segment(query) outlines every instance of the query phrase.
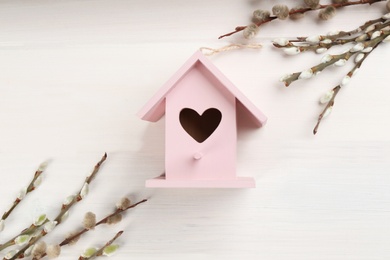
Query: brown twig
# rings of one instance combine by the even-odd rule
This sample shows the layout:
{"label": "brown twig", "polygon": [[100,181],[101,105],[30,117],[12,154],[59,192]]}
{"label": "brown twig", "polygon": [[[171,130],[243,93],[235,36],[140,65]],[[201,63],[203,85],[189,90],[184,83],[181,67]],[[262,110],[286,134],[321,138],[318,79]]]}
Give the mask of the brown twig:
{"label": "brown twig", "polygon": [[[47,163],[42,163],[36,171],[35,171],[33,179],[31,181],[27,187],[24,191],[24,194],[20,197],[16,198],[11,207],[5,212],[0,220],[0,221],[4,222],[9,216],[13,211],[19,204],[28,193],[30,193],[35,190],[37,186],[36,183],[36,182],[40,177],[44,171],[47,165],[45,164]],[[1,248],[0,250],[1,252]]]}
{"label": "brown twig", "polygon": [[[320,115],[319,116],[316,124],[313,130],[313,134],[315,135],[318,131],[319,126],[323,119],[325,114],[326,114],[328,109],[332,109],[334,105],[334,101],[341,87],[340,85],[339,85],[334,88],[333,89],[333,95],[332,97],[326,105],[324,109]],[[348,77],[352,77],[354,74],[361,66],[364,61],[368,56],[383,40],[383,39],[388,36],[384,35],[386,36],[378,37],[378,38],[373,46],[373,50],[370,52],[364,55],[364,57],[354,66],[352,70],[349,71],[347,75]]]}
{"label": "brown twig", "polygon": [[[129,206],[129,207],[122,209],[119,208],[115,210],[112,214],[109,215],[97,222],[95,226],[101,225],[102,224],[106,224],[108,219],[117,215],[127,210],[135,207],[142,203],[146,202],[147,200],[148,199],[144,199],[142,200]],[[63,246],[68,244],[72,241],[88,231],[90,230],[85,228],[84,229],[75,234],[68,238],[67,238],[58,245]]]}
{"label": "brown twig", "polygon": [[[302,8],[289,11],[289,15],[300,14],[298,13],[303,14],[307,12],[316,10],[320,9],[324,9],[331,6],[335,8],[339,8],[348,6],[366,4],[373,4],[377,2],[385,1],[387,0],[358,0],[360,1],[349,2],[334,4],[321,5],[316,9],[306,8]],[[218,37],[218,39],[222,39],[222,38],[230,36],[244,30],[248,26],[237,26],[234,31],[225,34]],[[259,21],[255,23],[258,27],[266,23],[268,23],[278,18],[275,16],[271,16],[266,19],[262,21]]]}
{"label": "brown twig", "polygon": [[[372,20],[368,21],[363,25],[353,30],[345,32],[346,31],[340,31],[339,33],[332,35],[319,35],[318,38],[319,41],[316,43],[312,43],[307,41],[308,37],[298,37],[294,40],[289,40],[287,44],[283,46],[277,43],[278,42],[273,42],[273,45],[278,48],[284,48],[295,47],[299,49],[299,52],[310,51],[310,50],[315,51],[319,49],[324,48],[328,50],[332,47],[338,45],[342,45],[353,42],[360,42],[365,41],[365,38],[370,38],[373,32],[374,31],[380,30],[390,25],[390,21],[385,22],[387,21],[382,18]],[[369,27],[375,25],[375,30],[371,30],[372,31],[362,33],[366,29]],[[340,38],[346,36],[354,36],[350,38]],[[355,36],[354,35],[360,33],[359,35]]]}
{"label": "brown twig", "polygon": [[[95,166],[93,171],[86,179],[82,187],[77,194],[70,203],[63,204],[59,213],[56,218],[52,222],[54,226],[61,224],[63,216],[67,213],[70,208],[78,202],[82,200],[84,196],[83,193],[87,189],[89,184],[94,178],[98,172],[102,164],[107,158],[106,152],[101,159]],[[39,234],[31,238],[31,240],[23,247],[17,251],[15,255],[8,260],[13,260],[19,258],[24,258],[24,253],[29,247],[33,245],[48,233],[49,231],[42,229]],[[32,230],[31,229],[29,234],[32,234],[38,229],[36,228]],[[49,220],[47,219],[44,224],[49,224]]]}
{"label": "brown twig", "polygon": [[110,240],[101,248],[95,252],[95,253],[88,257],[84,257],[80,256],[79,259],[79,260],[92,259],[99,256],[103,255],[104,250],[113,243],[116,239],[122,235],[124,231],[120,231]]}
{"label": "brown twig", "polygon": [[[354,53],[353,53],[349,51],[345,53],[337,55],[332,55],[332,59],[326,62],[324,62],[310,68],[313,74],[320,72],[331,65],[335,64],[338,61],[342,59],[348,60]],[[293,82],[299,79],[299,77],[301,74],[301,72],[297,72],[292,74],[284,82],[285,86],[287,87]]]}
{"label": "brown twig", "polygon": [[[147,199],[144,199],[127,207],[123,209],[117,209],[111,214],[105,217],[99,221],[95,224],[95,227],[102,224],[106,224],[108,219],[117,215],[127,210],[135,207],[147,201]],[[69,244],[76,239],[77,239],[82,235],[90,230],[90,229],[85,228],[83,229],[71,236],[63,240],[59,245],[61,247]],[[39,258],[41,259],[46,256],[46,253]],[[37,260],[39,259],[33,258],[33,260]]]}
{"label": "brown twig", "polygon": [[[333,64],[337,66],[344,66],[349,59],[354,56],[355,66],[348,72],[339,85],[335,87],[321,99],[321,103],[326,104],[325,107],[318,117],[317,122],[313,130],[313,134],[317,133],[321,122],[332,111],[336,97],[340,89],[347,85],[365,60],[376,48],[380,43],[389,41],[390,35],[390,14],[385,14],[380,18],[368,21],[362,25],[355,29],[347,32],[342,31],[332,35],[323,35],[308,37],[297,37],[296,40],[289,40],[282,38],[274,40],[274,46],[283,49],[286,54],[297,54],[306,50],[316,50],[317,54],[327,50],[334,45],[342,45],[346,43],[354,43],[355,45],[345,52],[337,55],[325,55],[319,64],[305,71],[292,73],[280,78],[286,87],[296,80],[303,79],[308,79],[316,75],[323,70]],[[346,36],[353,38],[340,38]]]}
{"label": "brown twig", "polygon": [[314,136],[317,132],[320,124],[322,120],[328,111],[328,110],[333,108],[335,98],[337,95],[341,87],[339,85],[334,88],[333,89],[333,95],[331,99],[327,104],[321,114],[319,115],[317,123],[313,131]]}

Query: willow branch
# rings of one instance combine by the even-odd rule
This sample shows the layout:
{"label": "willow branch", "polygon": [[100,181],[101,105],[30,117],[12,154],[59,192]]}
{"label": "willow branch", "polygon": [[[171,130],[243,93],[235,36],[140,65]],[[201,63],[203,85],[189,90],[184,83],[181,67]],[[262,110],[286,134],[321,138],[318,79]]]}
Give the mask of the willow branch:
{"label": "willow branch", "polygon": [[332,109],[334,104],[334,101],[341,87],[339,85],[334,88],[333,89],[333,95],[331,99],[327,104],[321,113],[318,118],[317,123],[313,130],[313,132],[314,136],[317,132],[321,122],[322,122],[322,119],[327,115],[328,111],[331,111],[328,109]]}
{"label": "willow branch", "polygon": [[[367,4],[371,5],[377,2],[385,1],[387,0],[360,0],[358,1],[348,2],[335,4],[331,4],[321,5],[316,9],[307,8],[303,8],[292,10],[289,13],[290,16],[296,14],[303,14],[310,11],[316,11],[314,10],[324,9],[330,6],[332,6],[335,8],[339,8],[349,6]],[[218,37],[218,39],[222,39],[222,38],[230,36],[244,30],[248,26],[237,26],[234,31],[225,34]],[[271,16],[266,19],[255,23],[258,27],[266,23],[268,23],[278,18],[275,16]]]}
{"label": "willow branch", "polygon": [[[390,21],[387,21],[382,18],[377,19],[368,21],[363,25],[351,31],[346,32],[342,31],[336,34],[332,35],[318,35],[318,42],[313,43],[313,42],[308,41],[308,37],[298,37],[294,40],[289,40],[287,44],[281,45],[274,41],[273,44],[276,47],[281,49],[286,48],[294,47],[298,48],[299,52],[310,51],[316,51],[316,53],[318,49],[324,49],[329,50],[332,46],[343,45],[349,43],[358,42],[362,42],[371,37],[373,32],[383,29],[390,25]],[[371,31],[365,32],[363,31],[372,26],[376,26]],[[355,36],[350,38],[339,38],[345,36]]]}
{"label": "willow branch", "polygon": [[[47,166],[46,163],[42,163],[36,171],[33,178],[30,183],[26,189],[26,195],[31,192],[35,190],[39,185],[41,176]],[[42,225],[36,225],[32,224],[29,228],[24,229],[21,233],[3,244],[0,244],[0,251],[4,250],[6,248],[15,244],[15,240],[18,236],[23,235],[30,234],[34,232]],[[11,208],[3,215],[2,220],[3,222],[19,204],[23,198],[19,196],[14,202]]]}
{"label": "willow branch", "polygon": [[101,248],[95,252],[95,253],[88,257],[79,256],[79,260],[92,259],[97,257],[103,255],[104,250],[113,243],[116,239],[122,235],[124,231],[119,231],[116,235]]}
{"label": "willow branch", "polygon": [[[147,199],[143,199],[143,200],[129,206],[129,207],[122,209],[119,208],[117,209],[111,214],[98,221],[95,226],[98,226],[102,224],[106,224],[108,219],[109,219],[127,210],[135,207],[147,201]],[[75,234],[70,237],[69,237],[62,241],[59,245],[62,246],[69,244],[72,241],[79,237],[83,234],[89,231],[90,230],[85,228]]]}
{"label": "willow branch", "polygon": [[[329,109],[331,110],[333,107],[335,102],[334,101],[341,88],[340,84],[334,88],[333,89],[333,95],[329,102],[328,102],[323,110],[319,116],[316,124],[313,130],[313,134],[315,135],[318,131],[320,124],[327,114],[331,113],[330,112],[328,113]],[[373,49],[371,52],[366,53],[361,60],[357,62],[355,66],[350,70],[346,76],[347,77],[351,78],[361,66],[370,53],[384,40],[389,34],[390,36],[390,32],[386,34],[385,34],[370,41],[369,42]]]}
{"label": "willow branch", "polygon": [[[94,178],[98,172],[102,164],[107,158],[106,152],[101,159],[95,166],[93,171],[86,179],[82,187],[77,194],[69,203],[63,204],[59,213],[56,218],[52,221],[46,219],[44,225],[51,224],[48,222],[52,222],[54,227],[62,223],[64,215],[68,212],[70,208],[78,202],[82,200],[87,194],[89,184]],[[19,258],[24,258],[24,253],[29,247],[33,245],[43,237],[50,231],[44,228],[43,228],[38,235],[32,237],[30,241],[23,247],[17,251],[17,253],[9,260],[13,260]],[[34,234],[37,229],[38,228],[34,228],[34,230],[30,230],[30,234]]]}
{"label": "willow branch", "polygon": [[[41,165],[35,173],[33,178],[28,186],[26,190],[26,195],[31,192],[35,190],[36,186],[34,184],[36,180],[40,177],[43,172],[45,168]],[[20,203],[22,199],[21,198],[17,198],[13,203],[13,204],[9,210],[4,213],[1,219],[1,220],[5,220],[19,204]]]}

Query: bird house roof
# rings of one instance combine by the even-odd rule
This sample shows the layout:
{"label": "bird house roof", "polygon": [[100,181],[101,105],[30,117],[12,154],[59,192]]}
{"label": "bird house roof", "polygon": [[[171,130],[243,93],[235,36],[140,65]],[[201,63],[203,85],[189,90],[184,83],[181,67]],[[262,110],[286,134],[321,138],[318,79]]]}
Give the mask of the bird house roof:
{"label": "bird house roof", "polygon": [[193,68],[199,62],[221,83],[224,88],[235,97],[237,102],[244,108],[244,112],[248,113],[248,115],[257,126],[261,126],[265,124],[267,120],[267,118],[248,98],[221,73],[217,67],[213,64],[203,55],[201,51],[197,51],[159,90],[145,105],[138,113],[138,115],[141,119],[153,122],[158,121],[165,113],[165,98],[172,89],[176,87],[176,83],[185,76],[187,72]]}

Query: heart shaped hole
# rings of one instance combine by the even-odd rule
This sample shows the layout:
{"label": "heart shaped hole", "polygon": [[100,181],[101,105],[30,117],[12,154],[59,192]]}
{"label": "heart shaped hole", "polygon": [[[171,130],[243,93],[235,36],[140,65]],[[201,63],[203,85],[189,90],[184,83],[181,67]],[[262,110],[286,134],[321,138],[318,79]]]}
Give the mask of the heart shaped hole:
{"label": "heart shaped hole", "polygon": [[195,140],[200,143],[201,143],[208,139],[212,134],[216,130],[220,123],[222,118],[222,113],[218,109],[214,108],[210,108],[204,111],[202,115],[200,115],[194,110],[190,108],[185,108],[181,110],[179,117],[180,123],[185,131]]}

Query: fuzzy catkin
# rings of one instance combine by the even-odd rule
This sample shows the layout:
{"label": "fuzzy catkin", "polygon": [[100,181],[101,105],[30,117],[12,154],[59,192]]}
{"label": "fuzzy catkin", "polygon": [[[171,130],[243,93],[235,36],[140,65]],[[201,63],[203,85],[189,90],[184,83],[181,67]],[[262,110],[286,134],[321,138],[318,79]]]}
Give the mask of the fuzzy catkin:
{"label": "fuzzy catkin", "polygon": [[295,11],[303,9],[305,7],[295,7],[291,9],[290,12],[289,18],[293,20],[297,20],[302,18],[306,15],[304,13],[300,12],[294,13]]}
{"label": "fuzzy catkin", "polygon": [[309,8],[314,9],[318,9],[320,0],[304,0],[305,3]]}
{"label": "fuzzy catkin", "polygon": [[32,254],[33,258],[39,259],[46,253],[46,249],[47,247],[45,242],[44,241],[40,241],[36,243],[32,251]]}
{"label": "fuzzy catkin", "polygon": [[80,236],[73,237],[76,233],[74,232],[69,233],[66,237],[66,239],[72,238],[69,242],[68,244],[71,245],[73,245],[77,243],[80,237]]}
{"label": "fuzzy catkin", "polygon": [[270,12],[265,10],[258,9],[253,12],[253,17],[254,21],[259,22],[264,21],[270,17]]}
{"label": "fuzzy catkin", "polygon": [[284,20],[289,16],[289,10],[288,6],[280,4],[273,6],[272,11],[273,14],[279,18],[279,19]]}
{"label": "fuzzy catkin", "polygon": [[336,13],[336,8],[332,6],[330,6],[326,7],[327,8],[321,10],[318,15],[320,19],[324,20],[328,20],[334,17]]}
{"label": "fuzzy catkin", "polygon": [[258,31],[258,26],[255,24],[251,24],[249,25],[243,30],[243,34],[244,38],[249,39],[253,38],[257,33]]}
{"label": "fuzzy catkin", "polygon": [[112,216],[107,219],[106,223],[110,225],[118,223],[122,220],[122,215],[120,214],[115,214],[117,215]]}
{"label": "fuzzy catkin", "polygon": [[61,249],[60,245],[56,244],[58,245],[51,245],[47,246],[46,253],[49,258],[54,259],[52,258],[57,258],[60,254],[61,253]]}
{"label": "fuzzy catkin", "polygon": [[84,228],[89,229],[87,230],[92,229],[95,227],[96,223],[96,216],[95,214],[91,212],[87,212],[84,217],[83,224]]}
{"label": "fuzzy catkin", "polygon": [[125,197],[121,199],[116,205],[117,209],[125,210],[127,208],[131,205],[131,203],[130,199],[129,199]]}

